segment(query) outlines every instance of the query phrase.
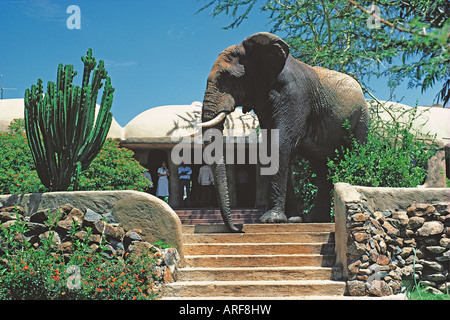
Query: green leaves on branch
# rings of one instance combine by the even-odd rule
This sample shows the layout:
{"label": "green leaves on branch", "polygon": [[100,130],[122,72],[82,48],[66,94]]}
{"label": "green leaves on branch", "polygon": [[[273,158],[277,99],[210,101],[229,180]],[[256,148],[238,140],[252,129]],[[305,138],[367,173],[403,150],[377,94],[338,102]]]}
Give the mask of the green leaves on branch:
{"label": "green leaves on branch", "polygon": [[[25,127],[28,141],[39,177],[44,186],[53,191],[58,190],[67,190],[74,178],[79,176],[80,172],[87,169],[100,150],[105,140],[112,121],[111,109],[114,89],[105,69],[103,60],[99,60],[98,67],[95,59],[92,55],[92,49],[89,49],[85,57],[81,58],[84,64],[82,87],[72,85],[73,79],[77,74],[72,65],[65,65],[59,64],[56,83],[49,81],[47,85],[47,92],[44,96],[42,79],[38,79],[37,83],[25,91]],[[104,83],[104,87],[99,110],[96,116],[96,109],[98,93]],[[90,82],[91,71],[94,72]]]}

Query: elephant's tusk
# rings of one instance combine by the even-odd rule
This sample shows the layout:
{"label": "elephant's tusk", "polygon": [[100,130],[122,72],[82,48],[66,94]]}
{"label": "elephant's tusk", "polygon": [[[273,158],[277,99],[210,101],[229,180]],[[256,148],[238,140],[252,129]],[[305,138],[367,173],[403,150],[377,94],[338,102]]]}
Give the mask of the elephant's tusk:
{"label": "elephant's tusk", "polygon": [[202,123],[198,123],[197,126],[200,127],[211,127],[220,123],[224,120],[227,114],[226,112],[221,112],[213,119],[209,121]]}

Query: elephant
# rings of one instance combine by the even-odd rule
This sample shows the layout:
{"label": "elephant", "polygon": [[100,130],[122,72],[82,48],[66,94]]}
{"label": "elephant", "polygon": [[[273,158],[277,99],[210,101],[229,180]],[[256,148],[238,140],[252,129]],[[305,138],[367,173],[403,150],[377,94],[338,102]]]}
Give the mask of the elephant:
{"label": "elephant", "polygon": [[[331,198],[332,182],[327,179],[327,158],[335,156],[335,150],[344,143],[346,132],[342,126],[345,120],[349,121],[351,131],[359,143],[364,143],[367,138],[369,116],[368,107],[360,85],[355,79],[348,75],[317,66],[312,67],[294,58],[289,52],[289,46],[278,36],[264,31],[250,36],[240,44],[231,46],[220,53],[214,64],[208,77],[203,101],[201,121],[198,125],[205,132],[210,128],[223,130],[225,117],[237,107],[242,107],[243,112],[254,111],[259,121],[261,129],[278,129],[279,141],[279,167],[277,172],[269,178],[267,211],[260,218],[261,223],[286,223],[289,217],[298,216],[295,196],[292,181],[291,161],[297,153],[309,161],[312,168],[316,173],[318,189],[313,208],[309,214],[304,217],[304,222],[330,222]],[[232,223],[230,215],[230,203],[227,184],[225,163],[223,159],[212,165],[220,211],[225,225],[230,232],[243,232]]]}

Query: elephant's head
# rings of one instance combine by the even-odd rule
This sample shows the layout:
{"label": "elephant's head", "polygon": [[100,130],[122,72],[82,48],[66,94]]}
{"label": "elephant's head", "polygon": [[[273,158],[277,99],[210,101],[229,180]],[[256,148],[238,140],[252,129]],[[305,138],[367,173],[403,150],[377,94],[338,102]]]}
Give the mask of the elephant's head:
{"label": "elephant's head", "polygon": [[[205,130],[209,128],[214,128],[222,130],[226,115],[232,112],[238,106],[242,106],[244,112],[254,109],[260,119],[261,117],[257,110],[258,96],[268,92],[269,87],[283,69],[289,53],[289,47],[281,38],[269,33],[257,33],[244,40],[241,44],[232,46],[221,52],[214,64],[208,78],[203,104],[202,115],[202,123],[198,125]],[[222,160],[220,163],[212,165],[222,217],[228,229],[233,232],[241,231],[233,225],[230,216],[230,205],[227,185],[225,164]]]}

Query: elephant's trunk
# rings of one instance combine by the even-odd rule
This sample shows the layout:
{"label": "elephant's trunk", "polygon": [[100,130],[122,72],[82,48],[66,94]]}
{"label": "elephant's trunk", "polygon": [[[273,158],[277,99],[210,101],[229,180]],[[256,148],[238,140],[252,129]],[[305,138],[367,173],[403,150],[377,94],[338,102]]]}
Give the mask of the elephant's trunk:
{"label": "elephant's trunk", "polygon": [[215,186],[219,203],[221,215],[227,229],[231,232],[243,232],[234,225],[231,219],[230,201],[227,182],[227,177],[225,164],[223,160],[218,163],[214,163],[211,165],[215,182]]}

